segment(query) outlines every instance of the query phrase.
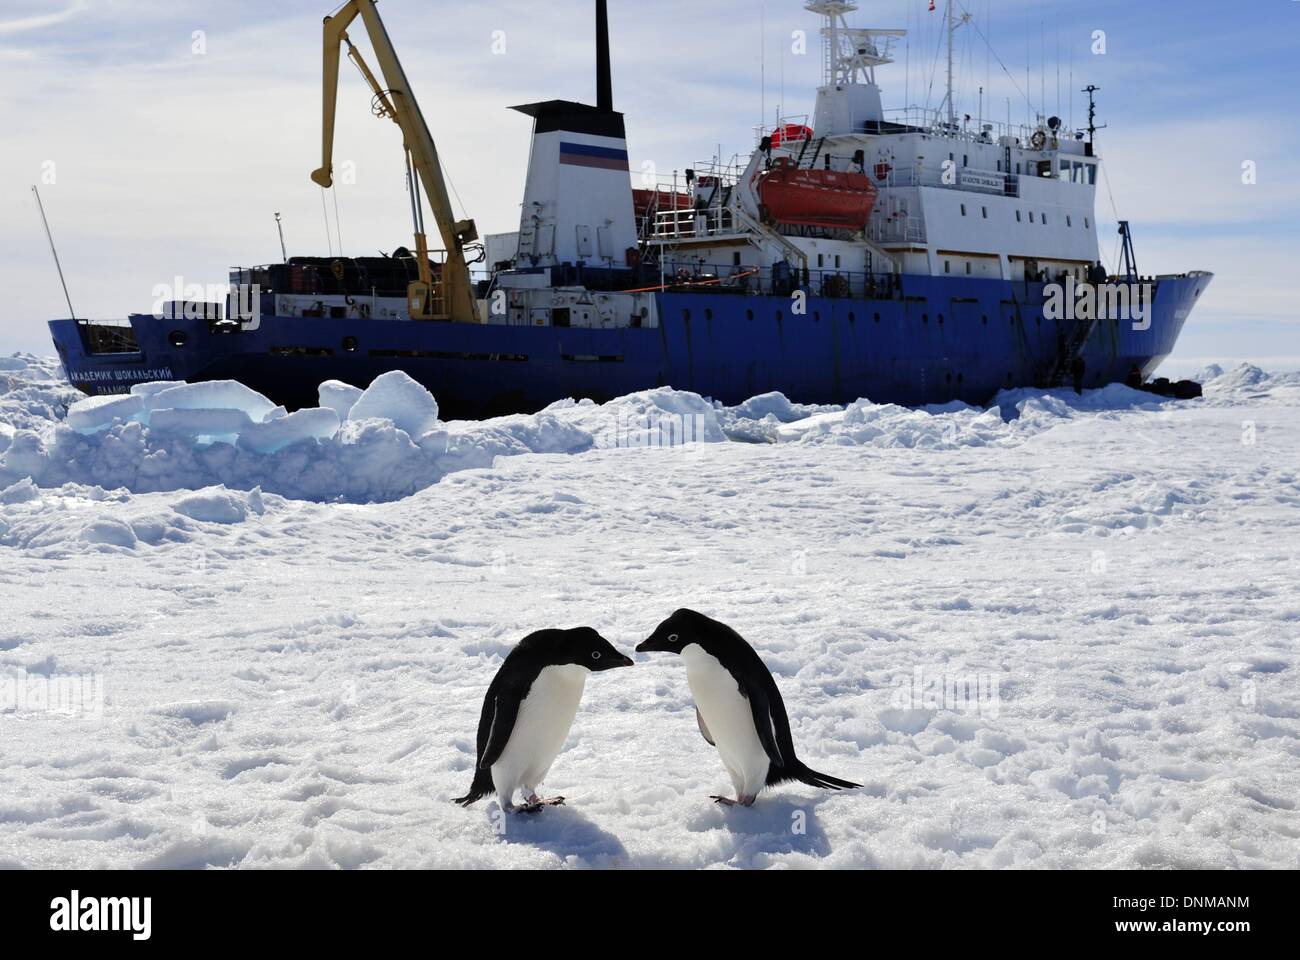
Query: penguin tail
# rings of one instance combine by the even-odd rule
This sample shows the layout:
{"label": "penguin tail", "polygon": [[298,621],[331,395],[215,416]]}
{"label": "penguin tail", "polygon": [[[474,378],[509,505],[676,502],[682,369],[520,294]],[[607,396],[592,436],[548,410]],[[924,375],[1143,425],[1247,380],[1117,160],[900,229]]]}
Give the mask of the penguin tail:
{"label": "penguin tail", "polygon": [[782,768],[773,769],[776,779],[769,778],[769,785],[787,781],[795,781],[803,783],[822,789],[837,790],[859,788],[860,784],[841,779],[813,770],[798,760]]}
{"label": "penguin tail", "polygon": [[479,770],[474,777],[470,790],[465,796],[454,798],[453,802],[464,807],[471,805],[483,797],[495,792],[495,788],[490,776],[487,771]]}

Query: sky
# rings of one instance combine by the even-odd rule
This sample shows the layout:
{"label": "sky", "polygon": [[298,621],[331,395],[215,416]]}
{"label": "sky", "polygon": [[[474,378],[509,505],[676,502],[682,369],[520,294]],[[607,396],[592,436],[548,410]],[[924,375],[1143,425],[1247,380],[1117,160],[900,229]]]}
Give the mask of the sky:
{"label": "sky", "polygon": [[[0,290],[0,351],[52,352],[44,322],[69,314],[30,187],[39,184],[78,316],[116,319],[151,309],[159,284],[223,284],[230,267],[277,261],[281,252],[273,214],[280,212],[289,255],[369,255],[412,242],[399,130],[369,114],[370,91],[346,61],[341,73],[335,167],[356,172],[326,199],[308,177],[321,163],[321,21],[333,0],[0,0]],[[1073,128],[1086,125],[1085,85],[1100,86],[1098,145],[1108,177],[1097,198],[1101,230],[1130,219],[1143,274],[1209,270],[1217,275],[1184,333],[1174,360],[1183,365],[1241,360],[1300,368],[1300,311],[1290,285],[1300,241],[1300,139],[1295,122],[1300,1],[1246,0],[1228,6],[1209,0],[957,0],[973,21],[957,32],[957,111],[1000,120],[1055,113]],[[626,112],[632,168],[667,176],[716,154],[749,154],[759,122],[809,113],[821,70],[818,20],[797,0],[610,0],[616,108]],[[459,215],[474,216],[482,234],[516,230],[531,122],[507,107],[540,99],[595,99],[591,1],[453,3],[448,0],[383,0],[379,7],[439,147]],[[928,12],[928,0],[862,0],[852,24],[913,31],[878,74],[887,108],[938,106],[943,96],[942,14]],[[359,23],[353,38],[371,56]]]}

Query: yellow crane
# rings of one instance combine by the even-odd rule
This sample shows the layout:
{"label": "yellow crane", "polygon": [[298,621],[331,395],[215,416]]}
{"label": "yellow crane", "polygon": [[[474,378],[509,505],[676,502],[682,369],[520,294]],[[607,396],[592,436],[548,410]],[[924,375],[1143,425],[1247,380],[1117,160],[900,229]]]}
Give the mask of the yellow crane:
{"label": "yellow crane", "polygon": [[[333,186],[333,151],[341,46],[347,44],[349,58],[355,63],[374,93],[373,109],[376,116],[393,120],[402,131],[411,196],[419,277],[408,289],[408,311],[412,319],[479,323],[464,247],[479,238],[473,219],[455,220],[434,141],[373,0],[349,0],[333,15],[324,19],[323,165],[311,175],[312,180],[326,189]],[[439,277],[433,276],[419,191],[422,184],[444,245],[445,260]],[[359,15],[363,20],[387,87],[381,86],[346,32]]]}

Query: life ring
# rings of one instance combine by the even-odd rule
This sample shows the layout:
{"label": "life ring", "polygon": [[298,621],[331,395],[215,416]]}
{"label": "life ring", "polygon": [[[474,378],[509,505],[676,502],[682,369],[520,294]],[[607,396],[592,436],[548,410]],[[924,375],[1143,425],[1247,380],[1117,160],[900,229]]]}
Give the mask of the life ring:
{"label": "life ring", "polygon": [[1046,134],[1041,130],[1036,130],[1031,138],[1031,145],[1034,151],[1042,151],[1046,143]]}

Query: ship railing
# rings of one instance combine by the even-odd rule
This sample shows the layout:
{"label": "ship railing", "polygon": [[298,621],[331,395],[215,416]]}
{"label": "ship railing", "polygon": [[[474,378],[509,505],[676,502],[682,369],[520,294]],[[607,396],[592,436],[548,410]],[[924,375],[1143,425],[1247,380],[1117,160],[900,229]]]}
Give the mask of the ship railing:
{"label": "ship railing", "polygon": [[713,264],[690,258],[666,258],[660,266],[663,288],[669,292],[699,291],[708,293],[789,296],[800,290],[812,297],[886,299],[898,299],[903,295],[902,280],[895,273],[862,271],[810,266],[806,272],[800,267],[786,263],[758,267],[740,264]]}
{"label": "ship railing", "polygon": [[800,129],[811,129],[811,118],[808,114],[782,116],[777,119],[774,125],[764,123],[753,126],[755,148],[759,145],[764,137],[772,136],[778,142],[784,140],[787,132],[793,132]]}
{"label": "ship railing", "polygon": [[134,328],[129,319],[115,318],[111,319],[77,319],[86,354],[97,356],[140,353],[140,347]]}
{"label": "ship railing", "polygon": [[646,173],[633,178],[632,185],[636,190],[657,191],[663,195],[676,194],[690,194],[699,182],[720,181],[725,188],[738,182],[748,164],[748,158],[742,159],[737,155],[726,161],[713,160],[701,161],[683,170],[674,170],[669,174]]}
{"label": "ship railing", "polygon": [[690,169],[694,172],[696,179],[709,178],[720,180],[723,186],[730,186],[738,182],[749,162],[749,157],[741,158],[738,154],[725,161],[716,158],[698,162]]}
{"label": "ship railing", "polygon": [[874,243],[926,243],[927,233],[923,218],[894,214],[874,216],[868,226],[868,236]]}
{"label": "ship railing", "polygon": [[[969,118],[964,114],[959,114],[950,126],[945,110],[924,109],[916,106],[883,111],[886,124],[909,128],[922,132],[930,136],[975,143],[1001,143],[1003,137],[1010,137],[1021,145],[1028,145],[1034,134],[1040,129],[1039,125],[1010,123],[986,119]],[[890,132],[888,126],[884,130],[868,129],[869,133]]]}
{"label": "ship railing", "polygon": [[880,170],[872,170],[873,180],[882,188],[907,187],[932,187],[997,196],[1018,197],[1020,193],[1020,183],[1022,175],[996,170],[985,170],[956,164],[947,170],[941,164],[937,166],[912,164]]}
{"label": "ship railing", "polygon": [[687,208],[661,211],[655,214],[648,238],[654,240],[666,240],[694,238],[733,233],[737,230],[733,215],[728,208],[712,207],[706,210]]}

